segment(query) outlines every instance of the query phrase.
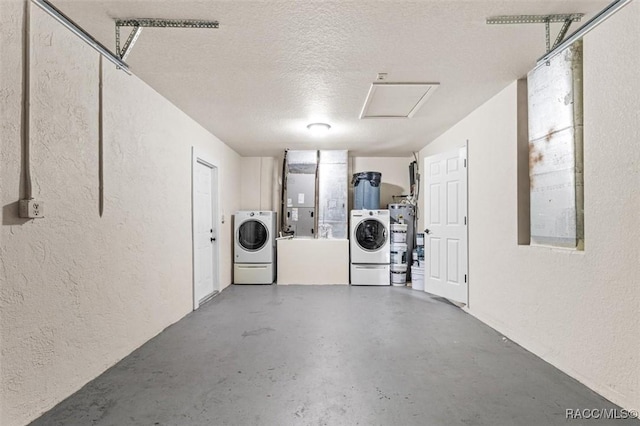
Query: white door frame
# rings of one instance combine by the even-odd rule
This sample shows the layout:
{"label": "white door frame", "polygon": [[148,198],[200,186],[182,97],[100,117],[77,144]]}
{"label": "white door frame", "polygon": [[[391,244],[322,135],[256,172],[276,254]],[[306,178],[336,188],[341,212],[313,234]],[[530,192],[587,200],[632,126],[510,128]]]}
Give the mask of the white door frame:
{"label": "white door frame", "polygon": [[[464,196],[462,200],[463,204],[461,214],[464,221],[464,247],[461,254],[464,258],[462,264],[464,267],[464,283],[466,293],[462,301],[457,299],[449,293],[448,289],[443,287],[443,294],[433,293],[435,294],[457,302],[464,303],[468,308],[469,304],[469,226],[468,205],[469,195],[468,150],[468,139],[462,146],[443,152],[438,153],[425,157],[423,161],[424,165],[424,176],[429,179],[429,165],[428,160],[433,157],[441,156],[458,151],[460,152],[460,158],[464,160],[462,165],[465,174],[464,181]],[[424,203],[425,213],[424,212],[425,221],[424,225],[427,229],[431,224],[426,222],[429,217],[430,205],[427,181],[425,184],[425,199]],[[425,258],[430,255],[427,251],[429,250],[428,245],[430,237],[425,234]],[[428,270],[424,270],[425,282],[425,291],[428,291],[429,277]],[[425,261],[425,269],[430,263]]]}
{"label": "white door frame", "polygon": [[215,224],[216,234],[216,246],[214,250],[213,266],[214,274],[212,274],[214,281],[214,290],[208,298],[215,296],[220,290],[220,256],[219,233],[220,201],[220,187],[219,183],[220,169],[219,165],[208,156],[195,147],[192,147],[191,187],[191,211],[192,233],[192,288],[193,310],[197,310],[200,305],[200,300],[197,300],[195,289],[195,280],[196,276],[195,267],[196,262],[195,231],[195,172],[198,162],[213,169],[212,190],[212,202],[214,205],[212,209],[212,223]]}

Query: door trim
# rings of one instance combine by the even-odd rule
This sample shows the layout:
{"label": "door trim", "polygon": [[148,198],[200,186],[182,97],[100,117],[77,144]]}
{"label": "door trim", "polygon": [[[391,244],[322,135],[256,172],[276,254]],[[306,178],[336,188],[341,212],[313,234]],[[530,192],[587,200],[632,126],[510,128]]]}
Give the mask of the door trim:
{"label": "door trim", "polygon": [[470,307],[470,263],[469,259],[470,247],[470,235],[469,230],[470,226],[469,205],[469,166],[470,162],[469,157],[469,141],[467,138],[463,146],[465,150],[465,161],[464,165],[466,169],[466,203],[465,208],[466,220],[465,225],[466,223],[466,267],[467,289],[467,299],[466,308],[469,309]]}
{"label": "door trim", "polygon": [[[220,191],[219,178],[221,174],[220,166],[207,155],[195,147],[192,147],[191,178],[191,232],[192,242],[191,247],[192,251],[191,255],[192,259],[192,284],[191,288],[192,292],[193,310],[197,310],[202,302],[204,303],[208,301],[220,291],[220,237],[219,227],[220,223]],[[216,224],[217,234],[217,247],[215,251],[213,262],[214,274],[212,274],[214,281],[214,288],[212,293],[207,295],[200,300],[196,300],[195,283],[195,250],[195,181],[195,171],[198,162],[215,170],[215,177],[212,181],[212,189],[214,193],[212,200],[215,205],[212,209],[212,223]]]}
{"label": "door trim", "polygon": [[461,147],[464,151],[463,167],[465,170],[465,195],[464,200],[465,204],[464,208],[465,224],[465,235],[466,239],[465,244],[465,272],[466,294],[465,307],[469,307],[470,282],[469,267],[469,166],[469,157],[468,138]]}

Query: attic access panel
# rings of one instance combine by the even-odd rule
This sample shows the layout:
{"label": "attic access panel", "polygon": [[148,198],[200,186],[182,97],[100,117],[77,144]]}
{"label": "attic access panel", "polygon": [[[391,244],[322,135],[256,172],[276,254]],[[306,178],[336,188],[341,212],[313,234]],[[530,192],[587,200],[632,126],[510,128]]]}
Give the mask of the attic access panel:
{"label": "attic access panel", "polygon": [[423,105],[433,93],[440,83],[377,83],[372,83],[360,116],[361,119],[370,118],[411,118]]}

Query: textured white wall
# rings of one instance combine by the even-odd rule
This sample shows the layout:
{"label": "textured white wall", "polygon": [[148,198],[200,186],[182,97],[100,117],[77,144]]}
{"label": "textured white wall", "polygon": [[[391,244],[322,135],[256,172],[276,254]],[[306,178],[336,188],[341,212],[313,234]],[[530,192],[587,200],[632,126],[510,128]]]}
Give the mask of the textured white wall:
{"label": "textured white wall", "polygon": [[241,188],[241,210],[260,210],[261,186],[261,182],[260,163],[261,157],[245,157],[241,159],[241,171],[242,175],[240,184]]}
{"label": "textured white wall", "polygon": [[[0,55],[1,152],[0,195],[3,205],[0,247],[0,326],[1,350],[0,424],[6,426],[23,425],[75,391],[192,309],[191,201],[191,145],[195,145],[220,166],[221,214],[227,216],[239,208],[240,157],[133,75],[128,76],[104,62],[104,216],[98,216],[98,54],[33,6],[32,121],[32,167],[35,197],[46,204],[45,218],[31,222],[17,218],[17,202],[21,196],[20,138],[22,1],[0,2]],[[231,219],[221,226],[221,283],[224,288],[231,282]]]}
{"label": "textured white wall", "polygon": [[515,82],[420,152],[422,157],[459,146],[469,139],[469,231],[470,313],[614,402],[628,408],[640,409],[640,285],[640,229],[637,219],[640,208],[640,151],[638,147],[640,120],[640,83],[638,79],[640,36],[636,29],[640,24],[640,3],[634,2],[588,35],[584,40],[585,150],[585,251],[580,252],[517,245],[517,86]]}
{"label": "textured white wall", "polygon": [[277,166],[277,159],[273,157],[243,157],[241,160],[241,168],[242,172],[241,183],[241,210],[264,210],[275,211],[278,206],[273,204],[274,198],[274,170]]}

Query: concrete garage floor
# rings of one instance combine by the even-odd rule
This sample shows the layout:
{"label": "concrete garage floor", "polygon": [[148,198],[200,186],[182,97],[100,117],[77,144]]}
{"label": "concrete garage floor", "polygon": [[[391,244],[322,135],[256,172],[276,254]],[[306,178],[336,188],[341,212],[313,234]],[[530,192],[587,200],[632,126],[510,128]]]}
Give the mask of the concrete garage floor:
{"label": "concrete garage floor", "polygon": [[326,286],[232,286],[207,304],[156,337],[36,421],[32,425],[100,425],[178,425],[497,425],[640,424],[632,421],[565,420],[565,409],[615,408],[616,406],[452,305],[409,288]]}

